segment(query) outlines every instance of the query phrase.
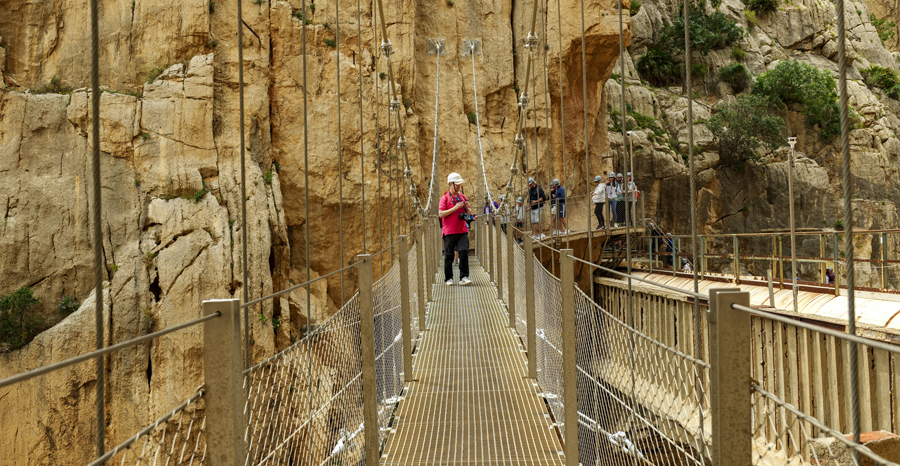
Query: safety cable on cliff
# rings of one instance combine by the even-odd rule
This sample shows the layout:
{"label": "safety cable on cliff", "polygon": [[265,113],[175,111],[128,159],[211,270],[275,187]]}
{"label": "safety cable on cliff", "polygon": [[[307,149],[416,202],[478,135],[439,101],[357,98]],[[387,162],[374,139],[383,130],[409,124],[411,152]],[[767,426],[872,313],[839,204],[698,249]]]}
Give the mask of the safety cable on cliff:
{"label": "safety cable on cliff", "polygon": [[[510,166],[510,175],[506,184],[505,190],[507,195],[500,205],[497,210],[500,211],[512,196],[511,195],[512,183],[515,176],[518,172],[516,164],[523,149],[525,139],[523,133],[523,126],[527,110],[527,106],[529,101],[528,90],[529,81],[534,59],[534,49],[538,46],[539,39],[535,32],[537,17],[538,2],[536,0],[533,4],[530,29],[525,41],[525,48],[529,50],[525,76],[525,82],[520,96],[518,96],[518,112],[516,133],[514,141],[515,146],[514,149],[513,160]],[[487,187],[487,180],[485,179],[486,189]]]}
{"label": "safety cable on cliff", "polygon": [[[92,139],[93,143],[92,158],[92,211],[94,260],[95,326],[95,335],[96,349],[101,350],[104,345],[103,297],[103,281],[102,228],[101,224],[102,204],[100,172],[100,100],[101,96],[99,84],[99,49],[98,0],[91,0],[90,4],[91,24],[91,57],[92,115]],[[106,426],[105,417],[105,360],[103,356],[98,356],[96,361],[96,385],[95,404],[97,427],[96,447],[98,457],[104,455]]]}
{"label": "safety cable on cliff", "polygon": [[480,123],[480,115],[478,103],[476,69],[476,65],[475,56],[481,54],[481,40],[464,40],[463,45],[462,56],[471,55],[472,59],[473,81],[473,92],[475,108],[475,121],[481,172],[485,185],[485,192],[492,204],[493,197],[487,182],[486,171],[484,160]]}
{"label": "safety cable on cliff", "polygon": [[[400,96],[396,89],[395,78],[391,57],[394,53],[393,47],[388,37],[382,0],[376,0],[378,17],[383,38],[381,45],[381,50],[387,64],[390,95],[389,109],[392,114],[396,113],[398,130],[398,135],[396,147],[398,151],[402,151],[404,159],[404,168],[403,173],[408,185],[408,194],[422,215],[427,215],[427,208],[423,209],[421,202],[418,198],[415,185],[412,179],[412,171],[409,163],[408,146],[404,133],[405,128],[402,121],[401,108],[402,104]],[[433,189],[429,189],[429,198],[425,206],[430,205]],[[431,180],[432,187],[435,177],[433,170]],[[432,167],[437,163],[433,160]]]}

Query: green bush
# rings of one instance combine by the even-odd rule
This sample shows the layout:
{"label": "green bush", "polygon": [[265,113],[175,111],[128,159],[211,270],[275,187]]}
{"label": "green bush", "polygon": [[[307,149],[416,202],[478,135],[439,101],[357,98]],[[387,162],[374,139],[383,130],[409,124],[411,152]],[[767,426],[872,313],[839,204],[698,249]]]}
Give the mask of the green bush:
{"label": "green bush", "polygon": [[35,337],[43,323],[43,317],[33,312],[35,307],[39,304],[40,300],[34,296],[32,290],[27,287],[22,287],[9,295],[0,297],[0,349],[9,351],[23,347]]}
{"label": "green bush", "polygon": [[629,8],[630,14],[632,16],[636,15],[639,12],[642,5],[642,2],[638,0],[631,0]]}
{"label": "green bush", "polygon": [[32,94],[46,94],[50,93],[63,94],[67,94],[72,93],[73,87],[62,84],[60,79],[56,76],[52,76],[50,83],[45,84],[38,88],[30,90]]}
{"label": "green bush", "polygon": [[736,46],[732,48],[732,52],[731,55],[732,59],[736,61],[741,62],[746,58],[747,52],[740,47]]}
{"label": "green bush", "polygon": [[653,85],[658,86],[664,86],[677,83],[680,79],[679,67],[675,62],[670,50],[658,47],[652,47],[647,49],[646,53],[639,58],[636,67],[638,72],[641,77]]}
{"label": "green bush", "polygon": [[883,44],[895,36],[896,21],[889,21],[882,19],[878,19],[874,14],[870,14],[870,20]]}
{"label": "green bush", "polygon": [[467,114],[467,118],[470,124],[476,124],[477,122],[477,117],[475,113],[474,112],[470,112],[468,113]]}
{"label": "green bush", "polygon": [[[744,31],[735,21],[718,11],[707,16],[698,5],[690,5],[690,25],[691,47],[693,51],[705,56],[712,50],[732,45],[743,37]],[[684,14],[678,14],[671,25],[667,25],[662,28],[659,43],[662,48],[672,51],[681,51],[685,50],[684,35]]]}
{"label": "green bush", "polygon": [[748,8],[758,14],[777,11],[778,7],[778,0],[747,0],[746,3]]}
{"label": "green bush", "polygon": [[709,70],[707,65],[704,63],[692,63],[690,67],[692,80],[703,80],[707,75]]}
{"label": "green bush", "polygon": [[757,16],[755,11],[749,10],[744,10],[744,16],[748,23],[749,27],[755,27],[757,24]]}
{"label": "green bush", "polygon": [[718,141],[720,146],[720,153],[724,161],[729,162],[734,170],[741,170],[747,161],[754,161],[760,159],[757,150],[762,147],[772,150],[787,143],[781,133],[785,122],[779,117],[768,113],[769,103],[765,97],[751,94],[743,94],[738,96],[735,102],[724,104],[718,107],[717,111],[707,122],[707,126]]}
{"label": "green bush", "polygon": [[860,70],[868,87],[877,87],[883,90],[889,96],[895,99],[900,99],[900,78],[898,78],[897,72],[891,69],[877,66],[873,66],[866,69]]}
{"label": "green bush", "polygon": [[65,316],[70,314],[75,311],[80,307],[80,302],[73,296],[64,296],[59,298],[57,302],[57,310],[58,314]]}
{"label": "green bush", "polygon": [[722,81],[728,83],[737,92],[741,92],[746,89],[750,82],[750,75],[745,66],[740,63],[732,63],[719,69],[719,76]]}
{"label": "green bush", "polygon": [[821,138],[829,138],[840,133],[840,116],[835,81],[830,72],[826,70],[819,70],[808,64],[790,60],[786,60],[781,62],[773,69],[757,77],[752,92],[757,95],[765,97],[773,105],[782,107],[797,103],[803,105],[803,112],[810,124],[819,125]]}

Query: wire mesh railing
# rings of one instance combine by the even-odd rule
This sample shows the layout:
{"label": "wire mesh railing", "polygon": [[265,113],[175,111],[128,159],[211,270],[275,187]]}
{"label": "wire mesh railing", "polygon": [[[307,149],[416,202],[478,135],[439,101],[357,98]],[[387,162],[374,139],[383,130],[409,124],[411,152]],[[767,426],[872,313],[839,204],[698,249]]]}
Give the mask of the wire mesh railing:
{"label": "wire mesh railing", "polygon": [[[559,279],[553,275],[542,266],[537,258],[532,255],[530,259],[534,261],[534,296],[535,316],[537,379],[544,397],[557,424],[565,424],[563,404],[563,364],[562,341],[564,337],[562,332],[561,301],[561,284]],[[525,260],[529,260],[527,251]]]}
{"label": "wire mesh railing", "polygon": [[245,443],[247,450],[246,465],[272,464],[320,464],[330,457],[349,462],[360,457],[362,449],[356,447],[362,440],[362,385],[360,348],[361,344],[359,298],[358,292],[334,315],[322,326],[279,354],[249,369],[245,381],[246,401],[243,415],[246,423]]}
{"label": "wire mesh railing", "polygon": [[124,442],[89,464],[89,466],[97,466],[105,464],[124,465],[201,465],[207,463],[206,422],[204,403],[204,391],[200,390],[196,394],[180,405]]}

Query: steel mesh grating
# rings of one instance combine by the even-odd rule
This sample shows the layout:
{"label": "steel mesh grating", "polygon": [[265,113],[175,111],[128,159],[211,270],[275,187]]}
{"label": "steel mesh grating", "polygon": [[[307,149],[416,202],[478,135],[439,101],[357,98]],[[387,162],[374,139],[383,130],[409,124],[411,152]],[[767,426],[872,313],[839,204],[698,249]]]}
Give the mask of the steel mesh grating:
{"label": "steel mesh grating", "polygon": [[496,292],[479,266],[472,266],[474,285],[466,287],[437,285],[432,311],[428,317],[428,331],[422,339],[415,366],[417,382],[410,384],[396,415],[382,463],[388,465],[430,465],[437,464],[470,465],[539,465],[562,464],[559,441],[532,382],[525,378],[525,360],[515,334],[505,327],[509,319],[496,298]]}

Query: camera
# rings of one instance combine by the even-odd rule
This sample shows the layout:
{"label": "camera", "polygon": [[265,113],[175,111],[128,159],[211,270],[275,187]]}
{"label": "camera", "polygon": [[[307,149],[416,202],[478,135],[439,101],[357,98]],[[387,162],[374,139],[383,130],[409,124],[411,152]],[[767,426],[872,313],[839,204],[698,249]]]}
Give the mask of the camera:
{"label": "camera", "polygon": [[474,221],[475,217],[474,215],[464,213],[460,213],[459,215],[459,219],[468,222]]}

